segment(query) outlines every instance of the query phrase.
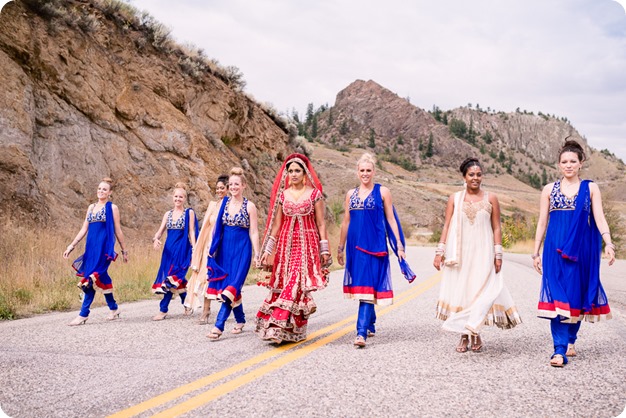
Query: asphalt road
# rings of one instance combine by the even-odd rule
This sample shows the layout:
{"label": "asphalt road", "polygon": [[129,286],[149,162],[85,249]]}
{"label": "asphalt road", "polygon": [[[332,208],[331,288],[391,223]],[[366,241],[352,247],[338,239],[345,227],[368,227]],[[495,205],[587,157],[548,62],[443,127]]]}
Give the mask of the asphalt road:
{"label": "asphalt road", "polygon": [[0,323],[0,408],[9,416],[16,417],[188,416],[253,417],[335,416],[348,417],[428,417],[451,416],[500,417],[616,417],[626,408],[626,261],[619,261],[610,268],[603,261],[602,278],[613,312],[613,320],[582,324],[577,345],[578,355],[562,370],[547,365],[552,348],[548,321],[534,316],[541,278],[533,271],[529,255],[505,254],[503,272],[524,323],[512,330],[484,329],[482,333],[485,346],[482,353],[455,353],[458,336],[441,330],[441,322],[433,318],[440,280],[432,265],[433,248],[409,248],[407,255],[419,278],[410,286],[399,276],[394,259],[395,304],[378,309],[377,335],[369,339],[366,349],[357,350],[352,346],[358,302],[341,298],[342,271],[333,272],[329,287],[315,296],[319,311],[309,319],[309,338],[304,344],[286,344],[277,348],[262,341],[252,331],[253,318],[266,290],[252,285],[244,289],[244,305],[249,324],[241,335],[231,335],[232,318],[221,341],[211,342],[205,336],[211,326],[197,326],[197,313],[192,318],[182,317],[182,305],[172,302],[168,319],[157,323],[149,320],[158,310],[157,299],[121,305],[121,320],[106,322],[107,307],[94,309],[86,326],[66,327],[77,312],[49,314],[26,319]]}

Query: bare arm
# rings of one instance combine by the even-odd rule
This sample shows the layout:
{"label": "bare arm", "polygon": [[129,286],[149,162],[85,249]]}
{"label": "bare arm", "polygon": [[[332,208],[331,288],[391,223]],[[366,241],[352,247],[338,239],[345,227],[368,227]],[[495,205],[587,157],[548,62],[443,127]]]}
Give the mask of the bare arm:
{"label": "bare arm", "polygon": [[350,214],[349,207],[350,197],[354,190],[355,189],[350,189],[347,193],[345,197],[344,208],[344,215],[341,226],[340,232],[340,236],[338,248],[338,254],[337,259],[339,264],[342,266],[345,265],[344,252],[347,236],[348,227],[350,223]]}
{"label": "bare arm", "polygon": [[190,208],[189,219],[189,240],[193,248],[196,244],[196,232],[194,227],[193,227],[195,223],[195,212],[191,209]]}
{"label": "bare arm", "polygon": [[162,222],[158,230],[155,234],[153,238],[153,245],[154,249],[158,249],[159,247],[162,243],[160,239],[165,230],[167,221],[168,212],[166,212],[162,218]]}
{"label": "bare arm", "polygon": [[[270,231],[270,236],[276,238],[279,232],[280,226],[282,223],[283,212],[281,207],[278,207],[276,211]],[[266,252],[264,248],[264,252],[261,256],[259,264],[262,265],[272,265],[272,258],[271,258],[273,254]]]}
{"label": "bare arm", "polygon": [[258,214],[256,206],[252,202],[248,202],[248,212],[250,219],[249,235],[251,240],[254,254],[255,265],[258,267],[259,265],[259,244],[258,221]]}
{"label": "bare arm", "polygon": [[[454,210],[454,194],[449,196],[445,212],[445,216],[444,225],[441,233],[440,242],[445,245],[447,238],[449,226],[451,221]],[[436,254],[433,265],[437,270],[440,270],[443,259],[443,254]]]}
{"label": "bare arm", "polygon": [[396,221],[393,211],[393,206],[391,193],[387,187],[381,187],[381,193],[382,197],[385,216],[387,220],[396,239],[398,255],[399,260],[404,260],[406,256],[404,247],[400,239],[399,226]]}
{"label": "bare arm", "polygon": [[609,260],[609,266],[615,262],[615,249],[612,243],[609,226],[604,214],[601,195],[598,185],[595,183],[589,183],[592,205],[592,209],[595,221],[605,243],[605,253]]}
{"label": "bare arm", "polygon": [[[493,193],[489,193],[489,201],[492,206],[491,220],[491,224],[493,232],[494,245],[502,245],[501,215],[501,211],[499,206],[499,202],[496,195]],[[494,262],[496,273],[500,272],[502,265],[502,259],[496,255]]]}
{"label": "bare arm", "polygon": [[94,205],[92,203],[88,209],[83,223],[81,228],[78,233],[66,249],[63,254],[63,258],[68,259],[70,254],[74,249],[77,244],[83,239],[87,232],[89,224],[88,223],[87,218],[90,212]]}
{"label": "bare arm", "polygon": [[554,183],[550,183],[543,188],[540,199],[540,204],[539,215],[535,237],[534,248],[532,258],[533,256],[533,265],[536,271],[541,275],[541,258],[539,255],[540,248],[546,231],[549,213],[550,195]]}
{"label": "bare arm", "polygon": [[[320,198],[315,204],[315,218],[320,240],[328,240],[325,222],[325,204],[324,200]],[[321,264],[324,266],[328,262],[329,254],[325,254],[321,256]]]}
{"label": "bare arm", "polygon": [[128,262],[128,254],[126,250],[125,238],[121,229],[120,215],[119,210],[117,206],[113,204],[112,209],[114,221],[114,227],[115,235],[120,245],[121,251],[123,258],[123,262]]}

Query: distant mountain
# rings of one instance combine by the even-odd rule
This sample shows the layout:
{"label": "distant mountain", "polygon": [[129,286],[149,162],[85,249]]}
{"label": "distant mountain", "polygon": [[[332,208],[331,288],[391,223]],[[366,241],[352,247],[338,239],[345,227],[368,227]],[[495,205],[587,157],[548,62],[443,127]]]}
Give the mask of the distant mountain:
{"label": "distant mountain", "polygon": [[301,134],[334,148],[358,147],[372,149],[383,160],[394,162],[411,171],[418,173],[425,167],[434,166],[456,170],[462,160],[469,156],[477,156],[484,164],[488,173],[496,174],[507,173],[532,186],[538,188],[557,177],[556,161],[558,150],[566,137],[579,141],[586,149],[588,158],[583,176],[605,184],[618,199],[626,200],[626,181],[624,163],[606,150],[600,152],[589,147],[585,138],[578,133],[568,120],[547,115],[523,112],[505,113],[465,107],[444,111],[436,107],[431,111],[425,111],[371,80],[367,81],[357,80],[338,93],[334,106],[321,108],[309,114],[301,126]]}

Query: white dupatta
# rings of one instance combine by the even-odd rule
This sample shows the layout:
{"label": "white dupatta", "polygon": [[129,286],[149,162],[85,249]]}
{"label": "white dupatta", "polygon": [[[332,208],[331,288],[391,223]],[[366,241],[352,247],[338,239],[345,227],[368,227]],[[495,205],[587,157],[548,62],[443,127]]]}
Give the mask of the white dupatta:
{"label": "white dupatta", "polygon": [[454,198],[454,208],[450,224],[447,232],[444,265],[449,266],[460,266],[461,262],[462,222],[462,207],[465,195],[465,188],[463,190],[455,193]]}

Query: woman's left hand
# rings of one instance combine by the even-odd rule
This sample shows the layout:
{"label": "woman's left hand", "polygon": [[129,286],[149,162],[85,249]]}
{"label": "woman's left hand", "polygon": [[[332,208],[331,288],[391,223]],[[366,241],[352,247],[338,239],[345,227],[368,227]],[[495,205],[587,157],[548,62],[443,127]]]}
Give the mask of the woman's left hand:
{"label": "woman's left hand", "polygon": [[405,259],[406,258],[406,254],[404,249],[398,249],[398,259],[401,261]]}
{"label": "woman's left hand", "polygon": [[124,263],[127,263],[128,261],[128,253],[129,252],[125,251],[120,252],[122,253],[122,258]]}
{"label": "woman's left hand", "polygon": [[501,271],[502,263],[502,259],[495,259],[494,264],[496,273],[499,273]]}
{"label": "woman's left hand", "polygon": [[615,261],[615,252],[612,246],[605,245],[605,253],[608,258],[609,258],[609,262],[608,263],[610,267]]}

